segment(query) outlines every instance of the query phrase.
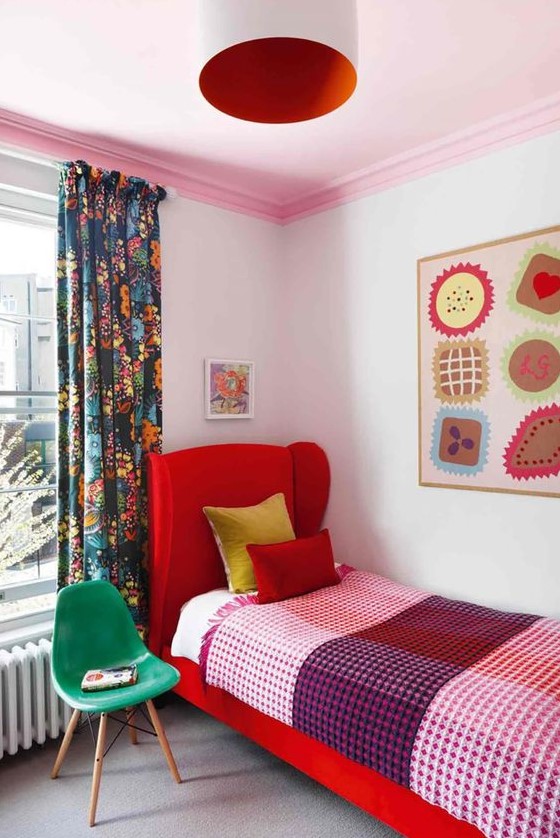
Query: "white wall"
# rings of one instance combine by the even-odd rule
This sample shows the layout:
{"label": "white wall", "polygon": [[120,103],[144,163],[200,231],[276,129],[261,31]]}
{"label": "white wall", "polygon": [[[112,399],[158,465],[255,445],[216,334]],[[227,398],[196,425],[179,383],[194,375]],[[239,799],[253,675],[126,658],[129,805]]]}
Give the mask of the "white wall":
{"label": "white wall", "polygon": [[[270,223],[181,198],[165,200],[160,206],[162,249],[163,395],[163,423],[164,449],[168,451],[196,445],[235,441],[276,442],[281,436],[281,425],[278,414],[277,379],[275,373],[280,324],[279,307],[283,292],[280,273],[280,237],[283,229]],[[203,393],[203,361],[205,357],[255,360],[256,405],[254,420],[208,420],[204,418]]]}
{"label": "white wall", "polygon": [[281,280],[285,296],[284,373],[290,399],[284,415],[285,439],[313,438],[326,448],[332,467],[332,491],[327,523],[333,534],[338,559],[441,593],[503,607],[560,616],[559,499],[424,488],[417,486],[417,396],[416,259],[425,256],[560,223],[560,134],[542,137],[290,225],[284,232],[284,265]]}
{"label": "white wall", "polygon": [[[339,558],[429,590],[500,606],[560,616],[560,550],[558,546],[559,499],[553,499],[417,487],[416,262],[416,258],[560,223],[560,134],[551,134],[282,228],[268,223],[184,199],[166,200],[161,206],[163,277],[164,448],[168,451],[187,446],[238,440],[287,443],[297,439],[314,439],[325,447],[332,466],[332,494],[327,519]],[[255,420],[205,421],[203,411],[203,358],[213,356],[255,359],[258,385]],[[0,183],[9,183],[25,169],[35,180],[27,186],[48,194],[56,189],[56,171],[0,158]]]}

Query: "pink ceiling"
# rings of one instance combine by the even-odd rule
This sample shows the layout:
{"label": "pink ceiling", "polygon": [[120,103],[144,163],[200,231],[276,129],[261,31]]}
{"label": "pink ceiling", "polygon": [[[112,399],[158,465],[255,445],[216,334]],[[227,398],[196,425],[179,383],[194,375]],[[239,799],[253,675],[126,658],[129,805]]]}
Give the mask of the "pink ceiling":
{"label": "pink ceiling", "polygon": [[479,123],[533,108],[537,100],[560,102],[560,2],[549,0],[358,0],[359,30],[359,85],[353,98],[335,113],[307,123],[271,126],[237,121],[214,110],[198,93],[196,0],[48,0],[22,0],[0,3],[0,79],[0,108],[72,132],[87,134],[92,145],[127,148],[130,155],[154,159],[170,170],[266,202],[270,207],[296,206],[310,195],[343,181],[358,170],[374,170],[393,158],[407,158],[416,148],[432,147],[448,135],[465,134]]}

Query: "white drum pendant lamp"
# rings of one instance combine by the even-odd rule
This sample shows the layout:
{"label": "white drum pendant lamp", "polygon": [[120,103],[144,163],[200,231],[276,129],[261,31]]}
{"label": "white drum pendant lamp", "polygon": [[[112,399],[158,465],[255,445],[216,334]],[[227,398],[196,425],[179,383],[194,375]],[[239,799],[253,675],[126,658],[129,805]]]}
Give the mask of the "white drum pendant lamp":
{"label": "white drum pendant lamp", "polygon": [[290,123],[313,119],[335,110],[353,94],[357,80],[357,17],[355,0],[200,0],[199,7],[203,53],[203,65],[199,81],[202,94],[217,109],[234,117],[260,123]]}

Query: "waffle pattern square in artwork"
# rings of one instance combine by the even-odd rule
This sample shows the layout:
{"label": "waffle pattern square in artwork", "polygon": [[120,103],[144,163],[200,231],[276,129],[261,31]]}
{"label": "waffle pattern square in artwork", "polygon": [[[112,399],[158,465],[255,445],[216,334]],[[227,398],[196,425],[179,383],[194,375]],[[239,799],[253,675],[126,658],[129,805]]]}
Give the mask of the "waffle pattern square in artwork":
{"label": "waffle pattern square in artwork", "polygon": [[489,838],[560,838],[560,621],[523,614],[512,614],[436,596],[346,566],[341,584],[284,601],[260,605],[246,598],[226,616],[216,621],[203,641],[206,683],[226,690],[248,704],[326,744],[351,759],[369,767],[479,828]]}
{"label": "waffle pattern square in artwork", "polygon": [[441,401],[459,404],[480,400],[487,390],[488,378],[487,353],[484,341],[476,340],[457,340],[439,343],[434,354],[433,367],[436,395]]}

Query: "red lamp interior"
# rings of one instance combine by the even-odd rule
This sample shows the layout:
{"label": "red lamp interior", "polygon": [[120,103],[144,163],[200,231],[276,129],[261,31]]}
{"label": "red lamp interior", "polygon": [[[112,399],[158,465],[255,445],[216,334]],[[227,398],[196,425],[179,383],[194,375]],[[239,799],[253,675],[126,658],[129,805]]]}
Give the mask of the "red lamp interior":
{"label": "red lamp interior", "polygon": [[260,123],[289,123],[312,119],[333,111],[345,102],[354,91],[357,80],[356,71],[350,60],[330,46],[306,39],[276,37],[252,40],[231,46],[210,59],[201,71],[199,82],[204,97],[219,110],[237,118]]}

